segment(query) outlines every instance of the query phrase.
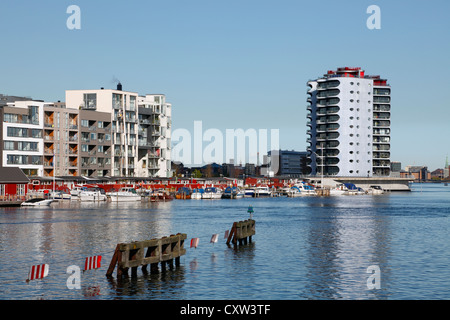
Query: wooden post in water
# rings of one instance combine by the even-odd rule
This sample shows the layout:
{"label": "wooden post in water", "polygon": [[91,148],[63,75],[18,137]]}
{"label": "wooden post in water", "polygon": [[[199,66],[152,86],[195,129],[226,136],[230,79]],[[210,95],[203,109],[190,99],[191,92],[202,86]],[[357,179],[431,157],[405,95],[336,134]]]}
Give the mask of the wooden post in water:
{"label": "wooden post in water", "polygon": [[245,245],[252,242],[252,236],[255,235],[255,220],[249,219],[245,221],[234,222],[228,237],[226,244],[229,245],[231,241],[236,248],[238,241],[240,245]]}
{"label": "wooden post in water", "polygon": [[180,257],[186,253],[186,249],[184,249],[184,241],[187,237],[187,234],[179,234],[168,237],[164,237],[160,239],[155,239],[137,242],[127,243],[122,243],[117,245],[109,267],[105,276],[111,277],[117,264],[117,278],[128,275],[128,269],[131,268],[132,276],[137,276],[137,267],[141,266],[143,273],[147,272],[147,265],[150,264],[150,272],[155,273],[159,272],[158,269],[158,263],[161,263],[161,267],[162,271],[165,271],[167,262],[170,269],[173,269],[173,261],[175,258],[175,265],[179,267]]}

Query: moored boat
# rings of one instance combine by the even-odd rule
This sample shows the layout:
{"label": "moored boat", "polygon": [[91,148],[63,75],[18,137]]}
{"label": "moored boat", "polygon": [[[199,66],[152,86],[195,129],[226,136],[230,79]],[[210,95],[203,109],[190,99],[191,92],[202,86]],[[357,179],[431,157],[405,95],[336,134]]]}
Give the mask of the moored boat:
{"label": "moored boat", "polygon": [[202,188],[196,188],[196,190],[195,188],[191,194],[191,199],[195,199],[198,200],[202,199],[202,196],[205,190]]}
{"label": "moored boat", "polygon": [[344,183],[348,190],[348,194],[351,195],[360,195],[365,194],[365,191],[361,188],[356,186],[355,184],[351,183]]}
{"label": "moored boat", "polygon": [[255,189],[253,188],[245,188],[244,193],[244,197],[253,197],[255,193]]}
{"label": "moored boat", "polygon": [[331,196],[348,195],[349,193],[348,188],[343,184],[339,184],[332,188],[330,190],[330,194]]}
{"label": "moored boat", "polygon": [[245,193],[236,186],[230,187],[229,185],[224,191],[222,195],[222,198],[226,199],[230,199],[243,198]]}
{"label": "moored boat", "polygon": [[79,199],[82,201],[105,201],[107,200],[107,196],[103,188],[87,188],[86,190],[82,190],[79,195]]}
{"label": "moored boat", "polygon": [[272,196],[272,192],[270,190],[268,186],[259,186],[254,189],[254,193],[253,197],[268,197]]}
{"label": "moored boat", "polygon": [[123,187],[118,191],[107,192],[107,196],[111,199],[112,202],[124,202],[139,201],[143,198],[141,196],[137,194],[135,189],[131,187]]}
{"label": "moored boat", "polygon": [[373,195],[377,195],[384,194],[384,190],[381,188],[382,187],[377,185],[373,185],[367,190],[368,192],[369,193]]}
{"label": "moored boat", "polygon": [[177,200],[178,199],[191,199],[191,193],[192,193],[191,189],[190,189],[186,187],[182,187],[180,188],[179,188],[175,196]]}
{"label": "moored boat", "polygon": [[48,206],[55,200],[51,199],[37,198],[34,198],[27,200],[20,205],[22,206]]}
{"label": "moored boat", "polygon": [[223,193],[221,189],[217,187],[207,187],[202,195],[202,199],[221,199]]}

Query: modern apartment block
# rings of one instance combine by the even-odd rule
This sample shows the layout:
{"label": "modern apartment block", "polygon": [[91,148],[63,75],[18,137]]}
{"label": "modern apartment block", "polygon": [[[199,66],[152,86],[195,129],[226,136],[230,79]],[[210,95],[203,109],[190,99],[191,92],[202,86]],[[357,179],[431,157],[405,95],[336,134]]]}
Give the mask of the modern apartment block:
{"label": "modern apartment block", "polygon": [[[116,89],[82,90],[66,90],[66,108],[80,111],[81,128],[89,128],[89,130],[80,130],[82,155],[80,160],[82,164],[81,173],[89,176],[96,175],[109,175],[119,177],[150,177],[159,176],[166,177],[171,174],[170,159],[171,105],[165,102],[165,95],[148,95],[141,97],[136,93],[121,90],[123,85],[119,84]],[[88,114],[89,110],[96,113]],[[98,118],[100,113],[104,114]]]}
{"label": "modern apartment block", "polygon": [[339,68],[335,71],[329,71],[323,77],[308,82],[308,123],[308,149],[310,160],[311,175],[355,177],[390,176],[390,97],[391,89],[386,80],[376,76],[365,75],[364,71],[359,68]]}
{"label": "modern apartment block", "polygon": [[43,156],[44,146],[43,134],[44,122],[44,108],[45,102],[20,99],[15,102],[5,102],[0,107],[0,136],[1,142],[0,146],[1,162],[1,167],[20,167],[27,176],[43,176],[44,172]]}
{"label": "modern apartment block", "polygon": [[20,167],[28,177],[47,177],[82,176],[95,178],[112,176],[119,177],[171,177],[171,104],[166,103],[164,94],[151,94],[141,97],[137,93],[123,91],[120,84],[117,89],[83,90],[66,90],[66,102],[49,103],[24,97],[16,97],[0,95],[0,138],[2,142],[0,147],[1,167]]}
{"label": "modern apartment block", "polygon": [[164,94],[148,94],[148,95],[139,97],[138,104],[138,172],[139,176],[146,176],[171,177],[171,109],[172,107],[170,103],[166,103]]}

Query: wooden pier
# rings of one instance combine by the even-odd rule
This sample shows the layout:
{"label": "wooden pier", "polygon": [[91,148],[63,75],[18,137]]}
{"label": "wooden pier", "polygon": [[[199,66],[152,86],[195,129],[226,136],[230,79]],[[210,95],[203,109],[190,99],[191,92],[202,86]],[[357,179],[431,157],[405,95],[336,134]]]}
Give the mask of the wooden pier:
{"label": "wooden pier", "polygon": [[147,267],[149,264],[151,273],[159,273],[158,264],[161,263],[161,270],[165,272],[167,264],[171,270],[175,262],[175,266],[179,266],[180,262],[180,257],[187,252],[183,245],[188,235],[179,233],[169,237],[129,243],[122,243],[117,245],[109,267],[105,276],[111,277],[117,264],[117,279],[128,275],[128,271],[131,267],[132,276],[137,276],[137,267],[142,267],[142,272],[147,274]]}
{"label": "wooden pier", "polygon": [[252,236],[255,235],[255,220],[249,219],[244,221],[234,222],[226,243],[228,246],[231,242],[236,247],[238,243],[241,245],[245,245],[248,243],[252,243]]}

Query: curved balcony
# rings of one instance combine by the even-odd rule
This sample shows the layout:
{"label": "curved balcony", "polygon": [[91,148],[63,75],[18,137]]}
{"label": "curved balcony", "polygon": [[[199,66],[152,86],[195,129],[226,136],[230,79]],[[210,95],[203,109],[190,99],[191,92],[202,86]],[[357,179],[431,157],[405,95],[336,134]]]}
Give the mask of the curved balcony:
{"label": "curved balcony", "polygon": [[331,88],[335,88],[339,86],[340,85],[340,81],[338,80],[327,80],[329,81],[320,82],[318,83],[317,88],[319,90],[323,90]]}
{"label": "curved balcony", "polygon": [[322,91],[317,94],[317,98],[322,98],[333,97],[339,95],[340,91],[339,89],[328,89],[323,91]]}
{"label": "curved balcony", "polygon": [[340,99],[335,97],[331,98],[322,98],[317,100],[317,105],[320,106],[329,106],[338,104],[340,101]]}

